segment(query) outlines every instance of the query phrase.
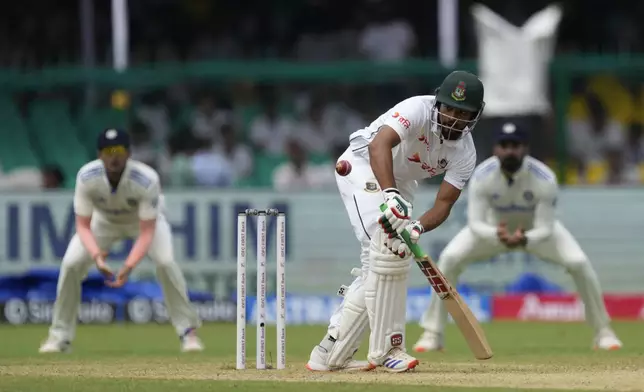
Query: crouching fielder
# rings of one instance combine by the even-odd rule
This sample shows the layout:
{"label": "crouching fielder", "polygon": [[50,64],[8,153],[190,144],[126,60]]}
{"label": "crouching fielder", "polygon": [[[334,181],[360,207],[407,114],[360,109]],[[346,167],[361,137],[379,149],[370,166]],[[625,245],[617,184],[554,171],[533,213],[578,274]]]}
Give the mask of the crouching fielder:
{"label": "crouching fielder", "polygon": [[[129,135],[123,131],[108,128],[99,137],[97,143],[99,158],[83,166],[77,176],[73,205],[76,216],[76,233],[70,241],[62,262],[57,288],[57,298],[54,305],[53,316],[48,338],[39,349],[41,353],[63,352],[68,350],[74,337],[81,298],[81,284],[93,263],[107,279],[106,285],[119,288],[125,284],[130,273],[147,253],[156,264],[158,279],[161,285],[171,320],[180,338],[182,351],[202,351],[203,347],[194,330],[200,326],[200,319],[188,299],[185,279],[173,256],[171,229],[162,212],[162,198],[158,174],[150,167],[140,162],[129,159]],[[138,237],[123,267],[115,277],[106,264],[104,259],[114,243],[121,239]]]}
{"label": "crouching fielder", "polygon": [[[446,247],[439,258],[438,267],[451,282],[456,282],[463,269],[471,262],[487,259],[510,250],[522,249],[544,260],[563,266],[571,276],[584,303],[587,320],[596,333],[594,343],[596,348],[608,350],[619,349],[622,345],[610,327],[597,276],[586,255],[569,231],[554,217],[558,189],[555,175],[545,164],[527,155],[527,135],[513,124],[506,124],[499,133],[495,150],[495,156],[486,160],[477,167],[470,182],[468,202],[468,225]],[[430,305],[419,324],[426,330],[413,348],[418,352],[443,349],[443,333],[448,314],[442,302],[433,295]]]}

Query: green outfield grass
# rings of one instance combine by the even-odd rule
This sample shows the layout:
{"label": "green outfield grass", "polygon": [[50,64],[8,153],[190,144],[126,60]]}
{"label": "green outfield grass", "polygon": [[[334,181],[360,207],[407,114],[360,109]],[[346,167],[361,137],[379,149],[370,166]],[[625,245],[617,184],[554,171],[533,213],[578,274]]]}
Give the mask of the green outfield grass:
{"label": "green outfield grass", "polygon": [[[46,332],[45,326],[0,327],[0,391],[96,392],[129,391],[145,392],[232,391],[244,392],[275,391],[293,392],[344,391],[398,392],[417,391],[465,391],[584,390],[635,391],[644,390],[644,323],[615,323],[615,329],[625,343],[624,349],[614,352],[596,352],[590,349],[593,334],[585,324],[496,323],[483,325],[496,355],[489,361],[476,361],[469,352],[457,329],[453,325],[447,330],[447,352],[417,355],[422,362],[414,373],[390,374],[385,372],[313,374],[303,368],[312,346],[323,337],[324,327],[289,327],[287,333],[287,370],[254,370],[254,328],[249,325],[248,360],[249,370],[235,371],[235,326],[231,324],[209,324],[199,331],[207,347],[203,354],[180,354],[178,340],[169,326],[149,325],[80,326],[72,354],[52,355],[38,355],[37,349]],[[269,361],[275,361],[275,332],[269,328]],[[410,325],[407,331],[409,347],[421,332],[416,325]],[[362,360],[365,355],[364,349],[357,354]]]}

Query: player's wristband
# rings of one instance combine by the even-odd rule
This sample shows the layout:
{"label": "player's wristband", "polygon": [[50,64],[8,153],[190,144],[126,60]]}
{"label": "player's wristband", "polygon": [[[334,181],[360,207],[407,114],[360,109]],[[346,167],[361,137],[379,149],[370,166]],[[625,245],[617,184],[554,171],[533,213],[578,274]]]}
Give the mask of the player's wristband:
{"label": "player's wristband", "polygon": [[419,220],[416,220],[411,222],[411,225],[414,226],[414,229],[418,229],[419,234],[423,234],[425,232],[425,228],[424,227],[420,222]]}
{"label": "player's wristband", "polygon": [[396,188],[387,188],[382,191],[387,194],[391,193],[395,193],[396,195],[400,195],[400,191]]}

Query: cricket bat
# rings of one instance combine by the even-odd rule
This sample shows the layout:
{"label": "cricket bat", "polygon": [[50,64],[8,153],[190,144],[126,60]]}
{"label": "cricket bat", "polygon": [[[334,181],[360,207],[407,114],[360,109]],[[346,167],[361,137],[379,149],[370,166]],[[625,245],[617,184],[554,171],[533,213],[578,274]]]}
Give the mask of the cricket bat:
{"label": "cricket bat", "polygon": [[[457,291],[450,283],[436,266],[432,259],[424,252],[418,244],[412,243],[409,232],[405,230],[400,235],[409,247],[418,266],[421,270],[438,296],[444,303],[446,308],[464,337],[469,347],[476,359],[485,360],[492,357],[493,353],[484,333],[478,321]],[[388,207],[384,204],[379,208],[383,211]]]}

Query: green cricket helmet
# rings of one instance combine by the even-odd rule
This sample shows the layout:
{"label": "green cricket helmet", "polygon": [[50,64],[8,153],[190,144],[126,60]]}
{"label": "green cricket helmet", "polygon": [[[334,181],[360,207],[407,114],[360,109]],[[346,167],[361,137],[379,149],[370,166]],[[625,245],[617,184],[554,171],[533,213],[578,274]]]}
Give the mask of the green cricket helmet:
{"label": "green cricket helmet", "polygon": [[[454,71],[445,78],[437,90],[435,102],[431,114],[431,123],[438,125],[431,130],[443,138],[449,140],[456,140],[468,133],[475,127],[480,118],[485,106],[484,97],[484,86],[480,79],[474,74],[464,71]],[[474,114],[469,120],[461,119],[443,113],[439,115],[441,105],[442,105],[472,113]],[[459,137],[450,137],[451,132],[459,132]]]}

